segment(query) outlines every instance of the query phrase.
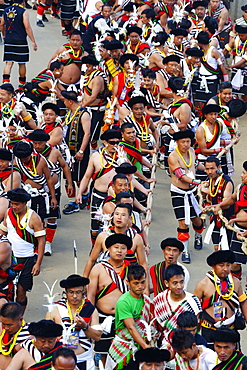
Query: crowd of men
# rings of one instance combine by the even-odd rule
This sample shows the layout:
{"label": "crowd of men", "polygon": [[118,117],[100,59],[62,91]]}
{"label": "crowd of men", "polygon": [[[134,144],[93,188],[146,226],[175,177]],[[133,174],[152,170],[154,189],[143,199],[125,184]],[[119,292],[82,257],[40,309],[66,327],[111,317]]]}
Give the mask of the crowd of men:
{"label": "crowd of men", "polygon": [[[241,284],[243,264],[247,263],[247,162],[243,157],[241,183],[233,186],[234,154],[240,139],[237,120],[246,114],[247,93],[247,5],[241,6],[242,16],[234,21],[229,16],[230,3],[226,0],[166,1],[111,1],[41,0],[31,5],[21,0],[1,3],[1,27],[5,62],[0,90],[0,370],[54,369],[59,370],[128,369],[224,370],[247,370],[247,358],[241,351],[240,331],[245,329],[247,318],[247,300]],[[60,216],[60,201],[62,190],[69,200],[61,212],[70,224],[71,215],[85,209],[91,220],[91,250],[81,277],[76,272],[60,281],[62,297],[56,301],[51,288],[46,317],[37,322],[25,323],[24,317],[34,277],[40,274],[44,255],[52,259],[52,246]],[[159,244],[165,258],[150,267],[148,260],[151,242],[148,236],[156,167],[161,169],[170,183],[170,197],[178,228]],[[26,8],[37,10],[37,27],[44,27],[49,9],[53,18],[61,19],[62,33],[68,40],[50,56],[47,67],[27,82],[26,69],[29,59],[28,36],[35,52],[37,46]],[[205,262],[209,267],[204,279],[194,283],[194,293],[186,291],[193,266],[190,254],[190,223],[194,231],[193,249],[201,250],[204,243],[214,245]],[[14,62],[19,64],[19,82],[10,79]]]}

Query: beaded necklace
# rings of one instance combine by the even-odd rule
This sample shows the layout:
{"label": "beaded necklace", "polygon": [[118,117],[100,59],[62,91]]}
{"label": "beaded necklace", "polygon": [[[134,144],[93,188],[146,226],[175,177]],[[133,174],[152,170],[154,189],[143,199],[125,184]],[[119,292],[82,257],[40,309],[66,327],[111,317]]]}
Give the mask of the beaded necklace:
{"label": "beaded necklace", "polygon": [[209,192],[211,197],[216,197],[220,186],[221,185],[221,181],[223,176],[223,173],[219,178],[219,180],[217,186],[217,187],[214,193],[213,194],[212,183],[212,179],[210,179],[209,186]]}
{"label": "beaded necklace", "polygon": [[243,44],[239,38],[238,41],[238,42],[235,49],[237,57],[238,56],[242,56],[244,54],[246,45],[247,45],[247,39]]}
{"label": "beaded necklace", "polygon": [[75,314],[73,318],[73,316],[71,308],[68,302],[68,300],[66,303],[68,311],[68,314],[70,319],[70,323],[71,325],[74,321],[74,317],[75,317],[77,313],[80,313],[84,305],[85,301],[85,298],[84,300],[83,298],[82,303],[75,311]]}
{"label": "beaded necklace", "polygon": [[[144,125],[142,126],[141,122],[137,122],[141,130],[141,141],[145,141],[144,142],[148,140],[149,136],[149,131],[147,123],[145,117],[145,115],[142,116]],[[134,115],[132,115],[132,121],[133,119],[136,123],[136,121],[134,117]]]}
{"label": "beaded necklace", "polygon": [[190,150],[188,151],[189,155],[189,161],[188,165],[180,151],[179,150],[177,146],[176,149],[175,149],[179,156],[180,157],[187,168],[191,167],[192,163],[192,156]]}
{"label": "beaded necklace", "polygon": [[14,213],[16,216],[17,220],[17,224],[20,229],[23,230],[27,227],[28,221],[28,208],[26,205],[26,209],[25,220],[23,228],[20,224],[19,215]]}
{"label": "beaded necklace", "polygon": [[[22,319],[22,323],[20,328],[13,336],[9,342],[5,343],[3,343],[3,339],[6,332],[5,328],[4,330],[3,328],[0,338],[0,353],[5,356],[6,356],[10,355],[13,349],[16,344],[16,343],[18,336],[25,325],[25,321],[23,320]],[[7,350],[6,352],[3,348],[3,346],[5,347],[9,346],[10,345],[8,352]]]}
{"label": "beaded necklace", "polygon": [[104,155],[104,151],[106,150],[105,146],[104,149],[103,147],[100,153],[100,161],[102,168],[106,169],[110,168],[113,164],[116,158],[117,154],[118,153],[114,153],[113,158],[112,156],[112,161],[113,162],[109,163],[108,167],[107,165],[105,166],[103,161]]}
{"label": "beaded necklace", "polygon": [[69,125],[74,119],[76,115],[77,115],[79,110],[79,109],[82,107],[78,106],[75,112],[71,117],[70,119],[70,116],[72,112],[70,111],[68,111],[65,117],[65,125]]}
{"label": "beaded necklace", "polygon": [[32,168],[28,166],[25,167],[30,171],[30,173],[34,176],[38,175],[37,174],[37,172],[35,164],[34,157],[32,156],[31,160],[32,164]]}
{"label": "beaded necklace", "polygon": [[213,271],[214,279],[214,283],[216,291],[224,300],[229,300],[232,296],[234,292],[234,283],[232,275],[230,273],[228,276],[225,280],[227,287],[227,292],[222,292],[222,283],[216,274],[214,270]]}
{"label": "beaded necklace", "polygon": [[[194,370],[199,370],[200,361],[200,357],[199,352],[196,359],[196,369]],[[186,365],[188,370],[193,370],[195,369],[191,367],[188,360],[187,362],[186,360]]]}
{"label": "beaded necklace", "polygon": [[13,114],[13,109],[16,101],[13,97],[9,102],[4,104],[2,103],[0,103],[0,109],[2,114],[8,116],[6,115]]}

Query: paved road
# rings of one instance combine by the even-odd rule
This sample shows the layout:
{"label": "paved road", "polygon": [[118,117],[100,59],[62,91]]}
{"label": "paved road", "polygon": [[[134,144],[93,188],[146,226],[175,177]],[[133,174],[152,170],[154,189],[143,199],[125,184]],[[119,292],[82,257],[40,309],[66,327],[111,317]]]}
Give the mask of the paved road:
{"label": "paved road", "polygon": [[[47,303],[43,297],[47,292],[43,281],[46,281],[50,287],[56,279],[61,280],[74,272],[73,245],[75,239],[78,251],[78,272],[82,273],[85,264],[90,250],[89,231],[90,226],[89,215],[89,211],[83,210],[78,213],[62,217],[58,222],[58,230],[53,245],[53,255],[50,257],[44,257],[41,274],[34,279],[34,289],[29,295],[29,302],[25,317],[27,321],[38,320],[44,317],[46,313],[46,308],[41,305]],[[157,169],[157,184],[154,191],[154,197],[152,217],[152,223],[149,235],[151,250],[149,261],[150,266],[162,259],[162,254],[160,248],[160,242],[165,238],[171,236],[176,236],[177,224],[171,206],[170,194],[169,190],[170,182],[164,171]],[[66,41],[66,38],[61,36],[61,29],[58,21],[49,17],[50,22],[43,28],[36,27],[36,17],[35,12],[31,10],[29,12],[34,32],[38,46],[38,52],[31,52],[31,61],[28,65],[28,71],[27,76],[29,80],[46,67],[47,63],[54,51]],[[192,241],[190,249],[192,261],[191,265],[187,265],[191,274],[191,278],[188,289],[192,292],[197,282],[204,277],[208,267],[205,262],[206,256],[213,251],[212,245],[206,246],[200,251],[193,250]],[[239,127],[242,132],[242,135],[240,143],[235,150],[236,175],[234,177],[234,181],[237,186],[239,182],[242,169],[241,166],[246,157],[247,131],[245,125],[246,117],[241,119]],[[14,67],[12,82],[15,86],[17,79],[16,67]],[[66,196],[63,195],[61,203],[61,210],[67,201]],[[61,293],[61,290],[57,282],[54,292]],[[243,339],[247,340],[246,333],[243,333]],[[195,232],[191,231],[192,239]],[[245,276],[242,283],[245,285]],[[244,276],[246,273],[246,268],[244,268]],[[0,49],[4,49],[1,45]]]}

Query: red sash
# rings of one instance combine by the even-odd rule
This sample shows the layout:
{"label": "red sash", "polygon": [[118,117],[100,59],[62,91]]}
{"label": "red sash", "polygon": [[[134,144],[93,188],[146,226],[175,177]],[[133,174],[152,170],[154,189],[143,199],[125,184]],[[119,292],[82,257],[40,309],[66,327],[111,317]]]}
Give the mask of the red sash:
{"label": "red sash", "polygon": [[25,240],[27,242],[34,244],[35,239],[33,235],[25,229],[20,229],[20,228],[17,221],[17,217],[15,213],[14,213],[12,208],[9,208],[8,213],[9,218],[12,224],[15,229],[17,234],[19,235],[21,239]]}

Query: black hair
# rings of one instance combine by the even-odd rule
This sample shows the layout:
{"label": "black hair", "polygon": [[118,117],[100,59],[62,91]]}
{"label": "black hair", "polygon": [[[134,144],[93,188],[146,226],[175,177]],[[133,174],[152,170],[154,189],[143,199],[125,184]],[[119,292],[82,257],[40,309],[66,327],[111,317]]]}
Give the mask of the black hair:
{"label": "black hair", "polygon": [[156,43],[159,43],[160,45],[164,45],[167,40],[169,37],[169,36],[166,32],[162,31],[160,32],[155,36],[153,37],[152,41]]}
{"label": "black hair", "polygon": [[133,195],[131,193],[125,192],[121,192],[117,194],[116,197],[116,202],[119,203],[117,202],[121,203],[121,199],[124,198],[132,198],[133,200]]}
{"label": "black hair", "polygon": [[180,330],[178,329],[174,331],[172,338],[172,347],[177,351],[182,351],[183,349],[192,348],[192,346],[195,342],[194,336],[189,331],[185,330]]}
{"label": "black hair", "polygon": [[152,22],[155,18],[156,17],[155,12],[153,9],[152,9],[151,8],[143,10],[141,14],[145,14],[148,19],[150,19],[151,17]]}
{"label": "black hair", "polygon": [[74,101],[78,99],[77,98],[78,94],[74,91],[73,90],[69,91],[66,91],[66,99]]}
{"label": "black hair", "polygon": [[50,64],[50,68],[48,68],[52,71],[54,71],[54,69],[60,69],[62,65],[63,67],[64,63],[59,61],[55,61]]}
{"label": "black hair", "polygon": [[75,366],[77,362],[77,360],[76,356],[73,350],[66,347],[62,347],[60,348],[59,348],[53,353],[52,358],[52,365],[54,366],[58,357],[71,358],[75,361]]}
{"label": "black hair", "polygon": [[216,19],[210,16],[206,16],[204,20],[205,25],[207,29],[208,29],[211,34],[213,34],[217,31],[218,27],[218,23]]}
{"label": "black hair", "polygon": [[197,36],[197,38],[196,38],[198,42],[198,44],[207,45],[210,43],[210,38],[209,34],[205,31],[201,31]]}
{"label": "black hair", "polygon": [[167,21],[167,27],[172,31],[176,29],[177,28],[177,24],[175,20],[171,19]]}
{"label": "black hair", "polygon": [[183,18],[179,25],[180,29],[181,28],[187,29],[186,30],[190,28],[192,24],[190,20],[186,19]]}
{"label": "black hair", "polygon": [[127,209],[128,211],[128,215],[131,216],[132,212],[133,209],[131,205],[127,203],[120,203],[115,207],[114,214],[117,208]]}
{"label": "black hair", "polygon": [[114,176],[112,180],[113,184],[115,185],[117,179],[124,179],[128,181],[128,178],[126,177],[127,176],[121,173],[115,175]]}
{"label": "black hair", "polygon": [[181,275],[185,276],[185,275],[184,271],[182,267],[176,264],[171,264],[171,265],[167,267],[164,271],[164,280],[169,281],[172,277],[177,275]]}
{"label": "black hair", "polygon": [[127,280],[130,281],[134,279],[136,280],[140,280],[144,275],[146,278],[146,272],[143,266],[136,264],[132,264],[128,266]]}
{"label": "black hair", "polygon": [[179,329],[183,329],[187,327],[188,328],[197,327],[198,323],[197,317],[196,316],[193,312],[187,311],[180,313],[177,319],[177,327],[178,325]]}
{"label": "black hair", "polygon": [[76,29],[74,29],[70,34],[69,38],[70,36],[70,38],[74,35],[79,35],[82,39],[82,35],[80,31]]}
{"label": "black hair", "polygon": [[126,122],[128,123],[123,123],[121,127],[121,132],[123,133],[125,129],[129,128],[133,128],[135,126],[131,123]]}
{"label": "black hair", "polygon": [[221,92],[225,89],[232,89],[232,85],[231,82],[224,82],[222,83],[221,83],[219,87],[219,91]]}
{"label": "black hair", "polygon": [[0,312],[0,316],[4,317],[5,318],[9,318],[13,320],[17,320],[21,318],[22,316],[22,308],[20,304],[16,302],[8,302],[10,303],[5,303],[2,307]]}
{"label": "black hair", "polygon": [[108,7],[112,8],[112,5],[111,5],[107,3],[106,3],[101,6],[101,10],[105,9],[104,8],[104,7]]}
{"label": "black hair", "polygon": [[213,162],[215,163],[217,167],[221,165],[219,164],[221,164],[219,159],[215,156],[211,156],[207,157],[207,158],[205,162],[207,163],[211,163]]}
{"label": "black hair", "polygon": [[175,93],[177,93],[177,91],[185,89],[184,88],[184,82],[182,78],[174,76],[173,76],[169,78],[168,83],[168,87]]}
{"label": "black hair", "polygon": [[243,168],[247,171],[247,162],[246,160],[243,164]]}
{"label": "black hair", "polygon": [[152,79],[156,79],[156,72],[151,69],[147,68],[143,69],[142,73],[143,77],[147,77]]}

